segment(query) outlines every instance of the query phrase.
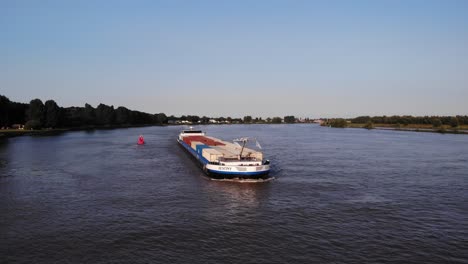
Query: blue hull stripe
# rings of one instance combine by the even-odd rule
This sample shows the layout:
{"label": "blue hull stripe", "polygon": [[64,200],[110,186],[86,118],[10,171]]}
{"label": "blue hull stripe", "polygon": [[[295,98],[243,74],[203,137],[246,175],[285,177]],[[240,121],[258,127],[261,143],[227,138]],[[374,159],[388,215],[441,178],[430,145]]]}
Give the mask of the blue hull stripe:
{"label": "blue hull stripe", "polygon": [[255,172],[236,172],[222,171],[212,170],[208,169],[208,172],[211,173],[221,174],[232,175],[256,175],[265,174],[269,172],[268,170],[261,171]]}

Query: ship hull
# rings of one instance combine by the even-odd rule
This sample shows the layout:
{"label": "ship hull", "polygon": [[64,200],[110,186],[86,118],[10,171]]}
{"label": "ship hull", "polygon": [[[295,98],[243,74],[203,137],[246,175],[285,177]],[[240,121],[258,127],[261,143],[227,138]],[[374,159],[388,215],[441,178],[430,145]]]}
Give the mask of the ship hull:
{"label": "ship hull", "polygon": [[231,179],[248,180],[246,179],[262,180],[267,179],[270,171],[269,165],[253,166],[254,167],[244,166],[223,166],[212,164],[201,155],[194,150],[187,144],[181,140],[177,140],[181,148],[185,150],[203,171],[207,176],[213,179]]}
{"label": "ship hull", "polygon": [[208,170],[204,172],[206,173],[205,174],[211,178],[216,179],[237,179],[241,180],[254,179],[267,179],[269,174],[269,171],[258,173],[253,174],[243,173],[225,173],[217,171],[212,170]]}

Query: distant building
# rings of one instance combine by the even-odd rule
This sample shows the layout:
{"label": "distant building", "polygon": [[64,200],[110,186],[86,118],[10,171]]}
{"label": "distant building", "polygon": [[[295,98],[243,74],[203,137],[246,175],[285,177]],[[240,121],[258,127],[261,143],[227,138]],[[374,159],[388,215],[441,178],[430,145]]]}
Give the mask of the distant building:
{"label": "distant building", "polygon": [[309,118],[297,118],[296,121],[298,123],[309,123],[310,122]]}
{"label": "distant building", "polygon": [[322,120],[323,119],[316,119],[312,121],[314,122],[312,123],[316,123],[321,124],[326,121]]}

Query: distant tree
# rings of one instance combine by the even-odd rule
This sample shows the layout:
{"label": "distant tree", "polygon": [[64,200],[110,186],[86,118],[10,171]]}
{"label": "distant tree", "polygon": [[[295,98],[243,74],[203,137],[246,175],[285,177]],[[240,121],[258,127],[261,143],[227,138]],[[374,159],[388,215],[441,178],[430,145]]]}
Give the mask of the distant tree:
{"label": "distant tree", "polygon": [[143,124],[144,122],[143,117],[139,111],[131,111],[130,115],[131,115],[130,119],[132,124],[136,125],[139,124]]}
{"label": "distant tree", "polygon": [[204,115],[201,119],[201,123],[205,124],[209,123],[210,118],[205,116]]}
{"label": "distant tree", "polygon": [[365,124],[369,122],[370,120],[372,123],[370,116],[361,116],[354,118],[350,121],[353,123],[361,124]]}
{"label": "distant tree", "polygon": [[81,117],[83,124],[81,125],[95,125],[96,123],[96,109],[91,106],[90,104],[86,103],[84,108],[82,112],[82,119]]}
{"label": "distant tree", "polygon": [[167,117],[168,123],[169,121],[173,122],[179,119],[176,119],[178,118],[174,116],[174,115],[170,115],[172,116]]}
{"label": "distant tree", "polygon": [[451,117],[450,122],[450,126],[453,128],[455,128],[459,126],[460,125],[459,121],[457,117]]}
{"label": "distant tree", "polygon": [[84,113],[84,108],[80,107],[66,107],[68,108],[63,108],[59,111],[61,112],[60,119],[60,125],[66,127],[79,127],[84,125],[84,121],[83,117]]}
{"label": "distant tree", "polygon": [[459,116],[456,116],[461,126],[462,125],[468,125],[468,116],[463,116],[457,115]]}
{"label": "distant tree", "polygon": [[108,106],[104,104],[100,103],[96,109],[96,120],[98,125],[112,125],[114,122],[115,118],[115,114],[114,107],[112,106]]}
{"label": "distant tree", "polygon": [[24,128],[28,130],[36,129],[40,129],[42,128],[42,124],[37,120],[30,120],[28,121],[27,121]]}
{"label": "distant tree", "polygon": [[400,120],[402,122],[399,122],[405,126],[407,126],[410,122],[409,118],[407,117],[404,117],[400,118]]}
{"label": "distant tree", "polygon": [[128,109],[124,107],[120,106],[115,111],[115,123],[121,125],[128,124],[126,125],[131,124],[131,111]]}
{"label": "distant tree", "polygon": [[329,125],[332,127],[339,128],[343,128],[347,127],[347,122],[346,120],[341,118],[336,118],[338,119],[334,119],[330,121]]}
{"label": "distant tree", "polygon": [[56,102],[52,100],[49,100],[45,102],[45,127],[50,128],[55,128],[59,125],[60,115],[60,109]]}
{"label": "distant tree", "polygon": [[15,102],[11,102],[9,106],[9,116],[8,114],[10,124],[25,124],[27,116],[27,109],[29,108],[29,104],[19,103]]}
{"label": "distant tree", "polygon": [[140,125],[145,124],[151,124],[156,122],[154,116],[147,113],[142,112],[138,111],[131,111],[132,119],[132,124],[136,124]]}
{"label": "distant tree", "polygon": [[245,123],[251,123],[252,121],[252,116],[244,116],[243,121]]}
{"label": "distant tree", "polygon": [[242,118],[232,118],[232,123],[242,123],[243,122]]}
{"label": "distant tree", "polygon": [[442,123],[440,119],[438,118],[434,118],[432,121],[432,125],[434,128],[438,128],[442,126]]}
{"label": "distant tree", "polygon": [[272,120],[269,116],[266,120],[267,123],[271,123],[272,121]]}
{"label": "distant tree", "polygon": [[6,97],[2,95],[0,95],[0,127],[7,126],[11,125],[10,124],[10,117],[9,119],[10,111],[10,104],[11,104],[10,100]]}
{"label": "distant tree", "polygon": [[188,115],[187,117],[187,121],[194,123],[198,123],[199,120],[200,122],[200,117],[196,115]]}
{"label": "distant tree", "polygon": [[284,122],[287,123],[295,123],[295,117],[293,116],[285,116],[284,118]]}
{"label": "distant tree", "polygon": [[450,125],[451,121],[451,117],[449,116],[442,116],[440,117],[439,117],[443,125]]}
{"label": "distant tree", "polygon": [[168,122],[168,118],[164,113],[160,113],[156,115],[157,123],[160,124],[167,124]]}
{"label": "distant tree", "polygon": [[227,121],[230,123],[232,123],[232,121],[233,121],[231,117],[227,117],[226,120]]}
{"label": "distant tree", "polygon": [[30,101],[29,107],[27,113],[28,121],[34,120],[37,121],[35,124],[36,129],[42,127],[44,123],[45,115],[45,109],[44,105],[40,99],[34,99]]}
{"label": "distant tree", "polygon": [[279,117],[273,117],[272,121],[270,122],[277,124],[282,123],[282,119]]}
{"label": "distant tree", "polygon": [[364,128],[369,129],[373,129],[374,127],[374,126],[372,122],[372,121],[369,120],[365,125]]}

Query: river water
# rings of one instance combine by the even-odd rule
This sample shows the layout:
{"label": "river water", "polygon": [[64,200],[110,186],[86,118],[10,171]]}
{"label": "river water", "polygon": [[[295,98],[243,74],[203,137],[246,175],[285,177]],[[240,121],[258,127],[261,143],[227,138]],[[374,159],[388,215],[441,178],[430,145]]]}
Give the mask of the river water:
{"label": "river water", "polygon": [[[201,127],[210,135],[228,140],[242,136],[256,137],[262,144],[265,155],[271,160],[274,180],[264,183],[238,183],[213,181],[204,177],[201,171],[183,150],[177,146],[176,139],[180,127],[153,127],[66,133],[56,136],[10,138],[0,142],[0,262],[5,263],[395,263],[468,263],[468,136],[394,131],[325,128],[314,125],[225,125]],[[147,145],[135,145],[139,134],[144,135]]]}

